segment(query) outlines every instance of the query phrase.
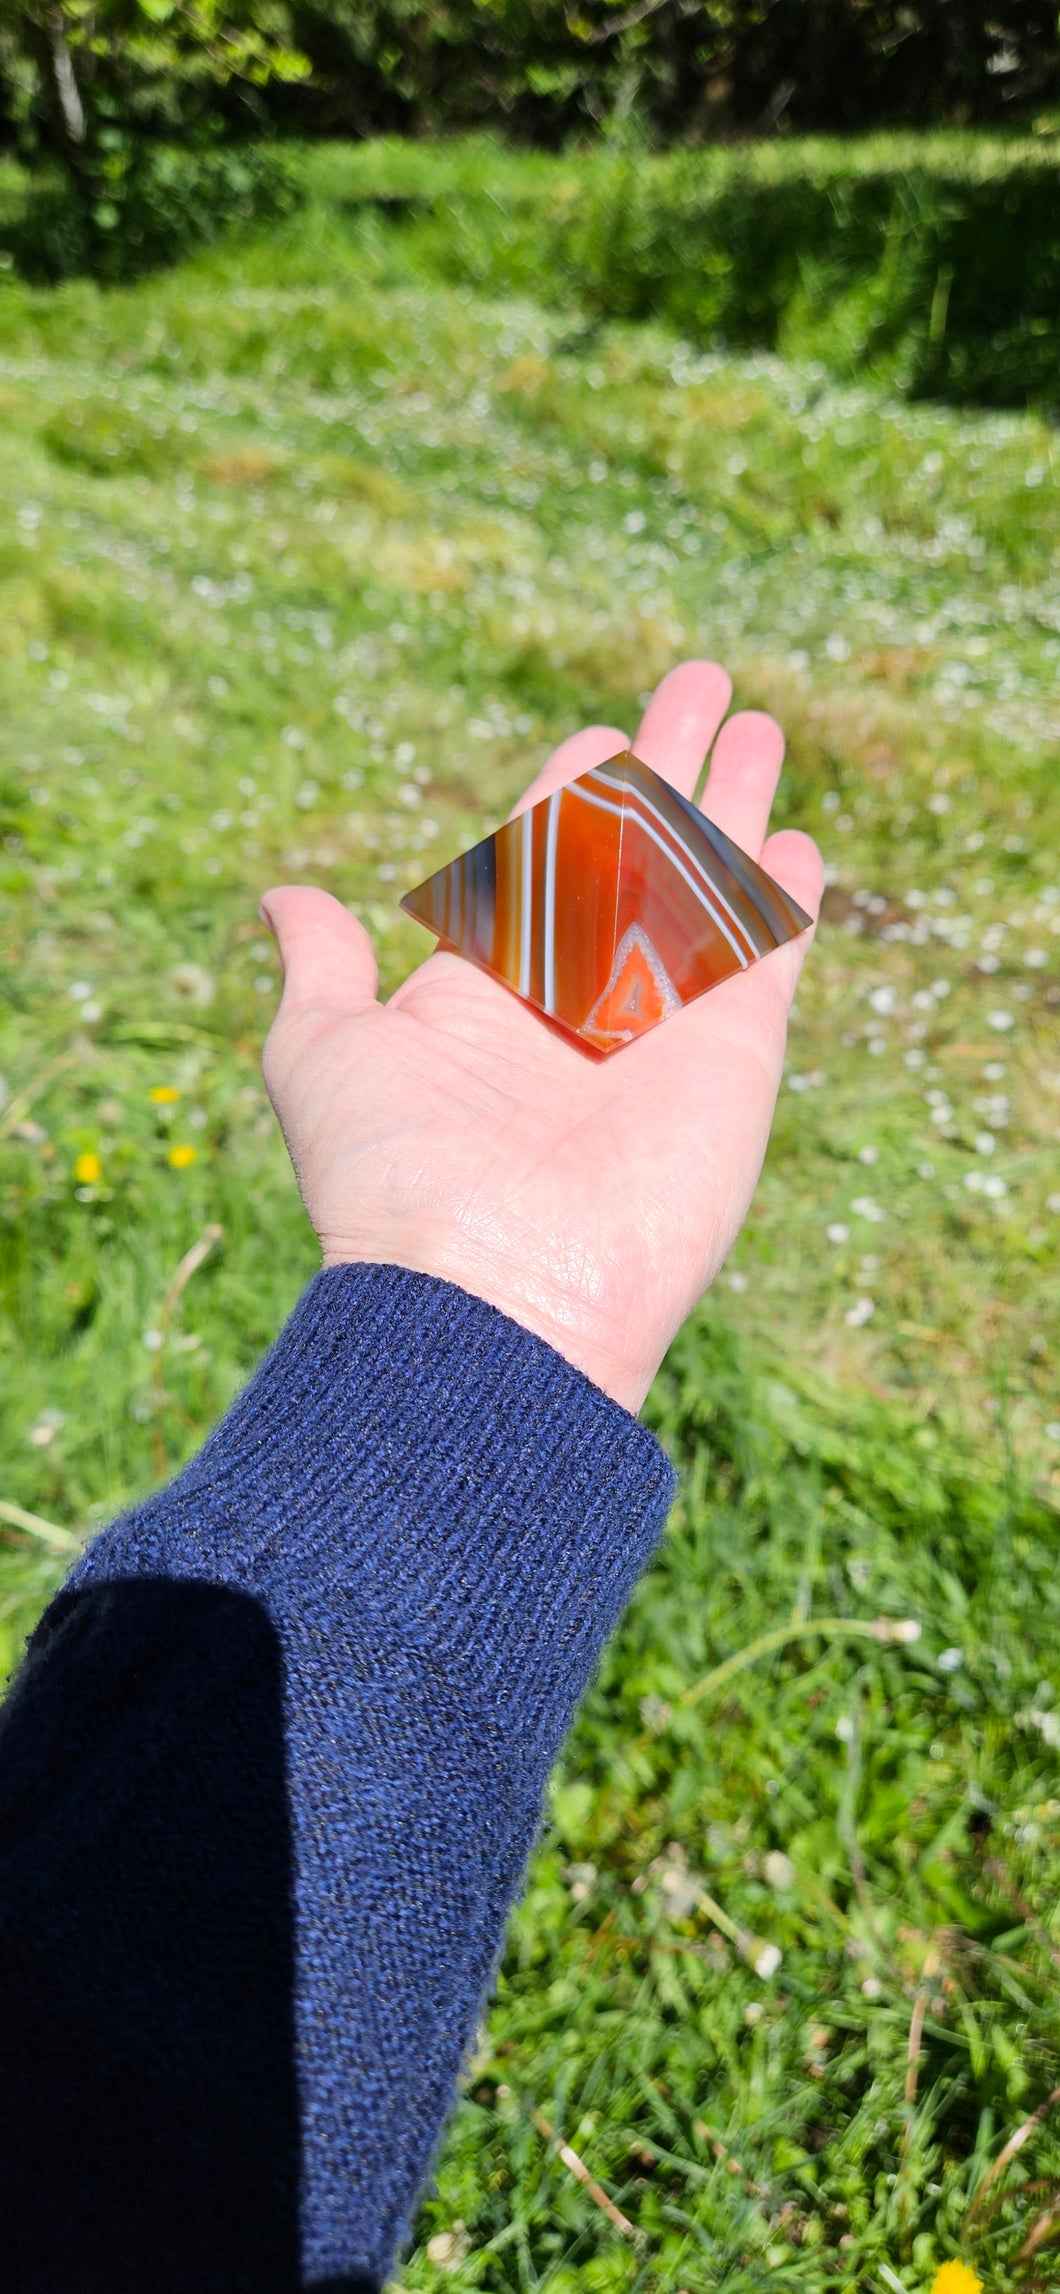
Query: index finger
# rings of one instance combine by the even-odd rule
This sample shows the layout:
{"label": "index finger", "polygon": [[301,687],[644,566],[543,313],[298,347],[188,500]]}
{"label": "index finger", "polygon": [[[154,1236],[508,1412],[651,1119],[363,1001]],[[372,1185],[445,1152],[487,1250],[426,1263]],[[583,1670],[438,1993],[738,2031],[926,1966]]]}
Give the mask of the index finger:
{"label": "index finger", "polygon": [[583,729],[562,742],[552,753],[541,770],[516,804],[510,817],[517,817],[563,786],[617,755],[629,746],[628,736],[621,730],[600,724]]}

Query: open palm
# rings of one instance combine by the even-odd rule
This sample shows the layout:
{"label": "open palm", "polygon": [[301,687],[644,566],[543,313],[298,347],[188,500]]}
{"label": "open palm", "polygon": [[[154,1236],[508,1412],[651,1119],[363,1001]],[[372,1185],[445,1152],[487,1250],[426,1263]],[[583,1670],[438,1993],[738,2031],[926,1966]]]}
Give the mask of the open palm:
{"label": "open palm", "polygon": [[[397,1264],[452,1280],[535,1331],[627,1408],[637,1410],[671,1338],[719,1269],[742,1226],[761,1167],[782,1069],[787,1017],[809,934],[774,952],[602,1063],[550,1029],[511,993],[455,954],[433,953],[382,1006],[376,998],[376,967],[368,934],[340,903],[317,889],[286,887],[268,892],[262,911],[278,939],[285,974],[283,998],[265,1049],[265,1077],[327,1265],[359,1260]],[[750,711],[723,722],[732,686],[718,665],[691,661],[674,670],[656,690],[632,745],[641,759],[689,797],[713,742],[703,810],[815,915],[822,867],[812,840],[793,831],[765,837],[784,741],[773,719]],[[595,725],[555,751],[519,809],[631,745],[625,732]]]}

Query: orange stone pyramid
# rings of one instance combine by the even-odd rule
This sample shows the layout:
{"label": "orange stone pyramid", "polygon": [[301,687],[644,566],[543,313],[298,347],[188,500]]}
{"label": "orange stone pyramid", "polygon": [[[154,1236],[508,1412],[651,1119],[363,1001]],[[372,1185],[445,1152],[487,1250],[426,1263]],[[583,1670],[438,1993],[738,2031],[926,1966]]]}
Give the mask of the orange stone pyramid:
{"label": "orange stone pyramid", "polygon": [[811,919],[766,873],[691,803],[627,750],[545,798],[406,894],[400,906],[432,932],[595,1052],[609,1054],[621,1048],[727,977],[806,929]]}

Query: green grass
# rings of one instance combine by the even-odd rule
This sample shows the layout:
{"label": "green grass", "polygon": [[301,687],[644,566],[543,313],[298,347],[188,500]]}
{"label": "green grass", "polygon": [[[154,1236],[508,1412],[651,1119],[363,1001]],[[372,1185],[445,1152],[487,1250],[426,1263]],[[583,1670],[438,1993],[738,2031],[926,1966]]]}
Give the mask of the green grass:
{"label": "green grass", "polygon": [[[659,1380],[649,1411],[685,1472],[669,1550],[642,1589],[573,1736],[492,2012],[402,2281],[411,2288],[927,2290],[936,2262],[963,2251],[995,2294],[1048,2285],[1050,2244],[1018,2259],[1060,2176],[1060,2129],[1047,2118],[969,2220],[969,2201],[1003,2143],[1060,2080],[1057,1620],[1060,894],[1055,756],[1060,623],[1056,433],[1030,416],[959,417],[831,384],[821,367],[696,354],[662,331],[611,326],[578,340],[577,315],[432,279],[405,226],[322,195],[294,224],[126,293],[0,285],[0,649],[4,1035],[0,1500],[79,1535],[178,1465],[239,1387],[314,1266],[314,1253],[257,1069],[276,976],[256,897],[284,876],[325,883],[368,916],[391,985],[422,950],[395,904],[402,888],[497,819],[551,744],[588,716],[634,727],[637,699],[682,652],[717,651],[735,670],[739,700],[776,707],[791,734],[782,816],[819,834],[829,863],[828,918],[803,981],[775,1136],[753,1214],[732,1262]],[[10,1659],[63,1563],[39,1537],[9,1526],[0,1556],[0,1620]],[[570,2141],[639,2232],[623,2237],[559,2159],[532,2114]],[[728,1658],[789,1624],[795,1632],[689,1704],[685,1692]],[[883,1644],[841,1625],[915,1618],[920,1638]],[[171,1287],[185,1253],[214,1225],[223,1230],[178,1296]]]}

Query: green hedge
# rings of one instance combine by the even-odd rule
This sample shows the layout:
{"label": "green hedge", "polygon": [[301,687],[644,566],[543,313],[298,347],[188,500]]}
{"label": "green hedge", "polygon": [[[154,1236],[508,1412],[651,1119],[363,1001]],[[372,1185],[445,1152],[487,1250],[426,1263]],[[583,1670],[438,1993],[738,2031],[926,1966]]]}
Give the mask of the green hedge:
{"label": "green hedge", "polygon": [[[660,154],[603,146],[557,156],[519,152],[481,137],[429,143],[380,140],[356,145],[221,147],[206,153],[148,150],[140,155],[114,228],[96,231],[90,267],[114,279],[131,275],[225,228],[287,210],[305,195],[343,229],[381,235],[397,272],[468,283],[499,296],[521,291],[570,310],[574,330],[603,319],[660,319],[691,341],[816,359],[843,376],[876,379],[909,396],[991,405],[1060,407],[1060,139],[908,134],[845,140],[813,139]],[[44,179],[37,179],[19,222],[0,195],[0,239],[23,268],[54,276],[82,266],[83,252],[72,242],[83,223]]]}
{"label": "green hedge", "polygon": [[519,156],[479,140],[435,147],[382,142],[310,153],[305,164],[321,196],[390,215],[404,236],[406,259],[492,292],[523,290],[580,307],[591,318],[661,318],[690,340],[818,358],[844,376],[873,375],[907,394],[998,406],[1060,403],[1060,145],[1055,138],[1019,142],[968,136],[787,142],[658,156],[603,148],[579,157]]}
{"label": "green hedge", "polygon": [[271,143],[217,144],[196,150],[115,137],[113,151],[80,184],[58,167],[24,175],[9,163],[0,172],[0,263],[43,285],[86,272],[117,284],[150,272],[227,233],[289,214],[302,197],[300,182],[284,148]]}
{"label": "green hedge", "polygon": [[816,355],[846,375],[876,369],[906,393],[1003,405],[1060,399],[1060,171],[1055,158],[1019,157],[985,171],[911,154],[852,164],[842,150],[807,153],[803,164],[775,170],[749,154],[706,168],[693,157],[654,170],[617,165],[597,207],[613,214],[613,253],[595,216],[576,217],[568,240],[577,273],[601,310],[662,315],[690,339]]}

